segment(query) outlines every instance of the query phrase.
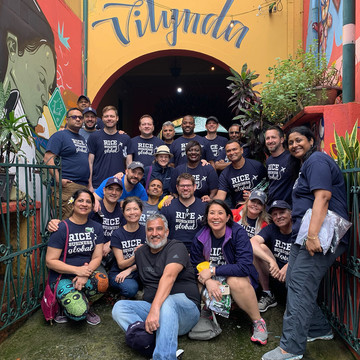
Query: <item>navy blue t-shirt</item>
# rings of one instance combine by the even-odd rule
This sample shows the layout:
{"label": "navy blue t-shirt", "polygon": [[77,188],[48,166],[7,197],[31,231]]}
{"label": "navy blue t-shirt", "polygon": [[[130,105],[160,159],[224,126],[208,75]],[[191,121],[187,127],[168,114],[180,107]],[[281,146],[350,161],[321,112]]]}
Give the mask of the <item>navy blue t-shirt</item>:
{"label": "navy blue t-shirt", "polygon": [[[105,241],[101,224],[89,219],[86,224],[78,225],[67,219],[66,221],[69,228],[69,239],[65,264],[76,266],[81,266],[86,263],[90,263],[96,245],[101,244]],[[67,233],[65,224],[61,222],[57,231],[52,233],[47,246],[63,250],[59,259],[63,261],[63,258],[66,240],[66,233]],[[49,281],[54,282],[59,274],[51,269],[49,276],[50,276]],[[67,278],[73,278],[76,274],[62,274],[62,279]]]}
{"label": "navy blue t-shirt", "polygon": [[250,219],[248,216],[247,219],[247,223],[248,225],[243,224],[240,222],[238,222],[239,225],[243,227],[246,231],[250,239],[254,236],[255,236],[256,228],[256,220],[258,219]]}
{"label": "navy blue t-shirt", "polygon": [[143,210],[141,216],[138,223],[144,226],[146,225],[146,221],[148,217],[157,213],[159,213],[158,204],[152,205],[148,204],[148,202],[143,202]]}
{"label": "navy blue t-shirt", "polygon": [[211,236],[211,242],[210,261],[214,266],[218,266],[226,264],[226,261],[223,254],[222,247],[223,243],[225,239],[225,236],[224,236],[220,238],[219,239],[214,236],[212,232],[210,232]]}
{"label": "navy blue t-shirt", "polygon": [[230,194],[234,204],[244,201],[243,194],[243,190],[252,190],[266,175],[266,171],[264,166],[259,162],[255,160],[251,159],[245,159],[245,163],[241,169],[234,169],[232,164],[223,170],[219,178],[219,190],[222,190]]}
{"label": "navy blue t-shirt", "polygon": [[92,180],[92,184],[94,188],[97,188],[104,179],[113,175],[119,172],[125,172],[125,163],[130,139],[129,135],[116,133],[112,135],[107,134],[104,130],[100,130],[91,134],[87,142],[89,150],[89,153],[94,154],[94,158]]}
{"label": "navy blue t-shirt", "polygon": [[185,149],[187,144],[192,140],[197,141],[200,143],[202,150],[202,159],[210,161],[215,159],[213,155],[209,145],[209,141],[205,138],[195,134],[195,137],[189,139],[182,136],[176,139],[170,146],[170,152],[175,156],[171,160],[175,165],[176,168],[179,165],[187,162],[187,159]]}
{"label": "navy blue t-shirt", "polygon": [[196,186],[195,194],[194,195],[199,198],[205,195],[209,195],[211,190],[218,188],[218,176],[212,165],[208,165],[202,166],[201,161],[196,168],[190,168],[185,164],[180,165],[175,168],[172,177],[172,192],[177,194],[176,185],[176,180],[179,175],[183,173],[189,173],[194,177]]}
{"label": "navy blue t-shirt", "polygon": [[257,235],[261,236],[264,240],[266,246],[270,249],[274,256],[279,267],[281,268],[288,263],[289,256],[291,247],[291,234],[282,234],[279,229],[276,225],[272,223],[262,229]]}
{"label": "navy blue t-shirt", "polygon": [[163,206],[159,213],[163,214],[166,218],[169,225],[169,238],[182,241],[190,252],[192,240],[197,232],[202,226],[202,222],[205,212],[206,203],[204,203],[196,197],[194,202],[189,207],[185,207],[177,198],[172,200],[171,204],[167,207]]}
{"label": "navy blue t-shirt", "polygon": [[270,205],[273,201],[278,200],[284,200],[291,205],[292,201],[292,189],[294,182],[292,174],[291,162],[290,161],[291,157],[290,153],[286,149],[283,153],[276,157],[270,156],[266,161],[267,175],[269,182],[268,194],[268,198],[267,203]]}
{"label": "navy blue t-shirt", "polygon": [[62,179],[67,179],[82,185],[88,185],[88,180],[90,175],[88,159],[88,148],[85,140],[82,136],[67,129],[54,133],[49,140],[46,147],[46,151],[49,151],[56,155],[61,156]]}
{"label": "navy blue t-shirt", "polygon": [[104,205],[103,200],[100,200],[101,212],[103,216],[99,215],[99,213],[91,212],[89,216],[93,220],[102,224],[104,235],[104,241],[105,243],[111,240],[112,232],[127,223],[124,217],[119,203],[117,203],[113,212],[108,212]]}
{"label": "navy blue t-shirt", "polygon": [[164,141],[154,136],[148,139],[142,138],[141,136],[137,136],[132,138],[130,142],[129,153],[133,155],[133,161],[137,161],[141,162],[144,166],[149,166],[153,162],[154,158],[154,154],[159,146],[164,145]]}
{"label": "navy blue t-shirt", "polygon": [[[315,190],[326,190],[331,192],[331,198],[329,202],[328,210],[332,210],[344,218],[348,219],[347,203],[346,196],[346,190],[343,175],[340,169],[333,159],[327,154],[320,152],[315,152],[303,163],[300,169],[299,176],[295,183],[293,188],[292,201],[293,206],[292,210],[293,228],[293,232],[292,241],[295,242],[300,226],[302,218],[307,210],[312,207],[315,198],[313,192]],[[344,237],[341,241],[347,244],[349,232]]]}
{"label": "navy blue t-shirt", "polygon": [[[123,227],[121,227],[113,232],[111,239],[111,247],[120,249],[123,253],[124,260],[128,259],[134,255],[135,248],[141,244],[145,244],[146,235],[145,234],[145,226],[140,225],[138,229],[134,232],[130,232],[126,231]],[[109,273],[118,273],[124,270],[119,268],[115,260]]]}
{"label": "navy blue t-shirt", "polygon": [[217,159],[221,151],[225,149],[225,146],[228,141],[228,139],[224,137],[217,135],[216,138],[211,140],[206,138],[209,143],[210,149],[212,152],[214,159]]}

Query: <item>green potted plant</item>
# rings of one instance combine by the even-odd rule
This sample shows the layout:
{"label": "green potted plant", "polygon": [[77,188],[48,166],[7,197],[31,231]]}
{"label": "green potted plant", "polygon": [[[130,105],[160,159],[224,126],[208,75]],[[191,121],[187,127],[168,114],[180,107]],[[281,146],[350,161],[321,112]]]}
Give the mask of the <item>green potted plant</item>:
{"label": "green potted plant", "polygon": [[[310,47],[308,51],[304,51],[301,46],[298,49],[295,56],[290,56],[285,60],[278,59],[275,65],[269,68],[269,72],[266,76],[270,79],[264,84],[261,96],[264,108],[264,114],[270,121],[283,123],[306,106],[333,103],[341,88],[338,86],[340,82],[340,74],[334,63],[328,66],[325,54],[319,55],[316,50],[318,45],[315,41]],[[328,89],[332,90],[333,96],[331,100],[328,100]]]}
{"label": "green potted plant", "polygon": [[[358,121],[356,121],[350,135],[346,130],[345,137],[339,136],[334,128],[334,137],[336,146],[337,154],[336,160],[341,169],[350,169],[354,168],[359,167],[360,155],[360,143],[358,139]],[[346,172],[344,175],[346,180],[350,186],[360,184],[360,173],[354,173]]]}
{"label": "green potted plant", "polygon": [[[23,115],[17,118],[16,118],[13,111],[8,114],[5,111],[5,105],[10,93],[10,86],[4,91],[2,83],[0,81],[0,163],[9,164],[13,164],[17,156],[25,155],[21,149],[24,140],[31,146],[34,142],[34,137],[33,139],[31,128],[27,121],[21,120],[26,117]],[[6,188],[8,184],[10,191],[12,184],[15,174],[9,174],[9,167],[0,165],[0,197],[2,198],[4,193],[7,193]]]}
{"label": "green potted plant", "polygon": [[244,137],[252,157],[260,161],[264,161],[265,157],[263,149],[264,141],[263,136],[264,130],[270,125],[264,115],[263,110],[262,102],[258,91],[254,90],[254,87],[260,84],[260,82],[252,82],[260,76],[249,69],[246,63],[242,67],[241,73],[237,73],[234,69],[229,69],[233,75],[226,78],[232,83],[227,88],[231,91],[232,95],[228,100],[230,104],[229,106],[235,114],[232,121],[237,121],[241,126]]}

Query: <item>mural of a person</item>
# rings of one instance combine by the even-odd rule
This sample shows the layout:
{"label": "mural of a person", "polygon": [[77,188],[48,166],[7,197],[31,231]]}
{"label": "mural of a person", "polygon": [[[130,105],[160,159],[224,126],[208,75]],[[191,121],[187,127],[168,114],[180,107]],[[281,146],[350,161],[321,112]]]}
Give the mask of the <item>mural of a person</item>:
{"label": "mural of a person", "polygon": [[10,83],[11,94],[6,106],[7,113],[14,110],[17,117],[26,114],[27,120],[34,130],[42,117],[43,109],[56,86],[56,55],[54,47],[54,36],[51,28],[46,18],[35,0],[24,0],[20,1],[8,0],[0,0],[0,80],[6,90]]}
{"label": "mural of a person", "polygon": [[[37,137],[36,132],[46,136],[49,132],[47,123],[43,114],[44,108],[56,86],[56,53],[54,47],[54,37],[52,29],[43,13],[35,0],[0,0],[0,79],[5,91],[10,84],[11,94],[5,106],[5,115],[14,110],[15,117],[27,116],[19,121],[27,121],[33,131],[36,145],[36,149],[24,142],[21,149],[29,164],[35,159],[42,159],[44,150],[44,139]],[[25,169],[20,167],[17,179],[20,190],[24,191],[28,188],[29,195],[34,198],[30,179],[25,184]],[[40,194],[40,183],[36,184],[36,193]],[[23,158],[18,160],[23,163]]]}

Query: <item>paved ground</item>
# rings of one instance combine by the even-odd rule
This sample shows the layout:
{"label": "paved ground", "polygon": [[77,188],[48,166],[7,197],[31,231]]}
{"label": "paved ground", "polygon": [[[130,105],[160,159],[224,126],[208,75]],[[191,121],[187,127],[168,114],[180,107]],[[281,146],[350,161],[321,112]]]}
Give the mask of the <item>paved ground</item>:
{"label": "paved ground", "polygon": [[[55,324],[51,326],[46,323],[40,310],[30,317],[20,329],[0,345],[0,360],[62,360],[73,359],[140,360],[144,359],[126,346],[124,338],[124,334],[111,317],[111,305],[105,300],[100,300],[94,307],[95,311],[101,316],[102,322],[97,326],[90,326],[85,322],[79,323]],[[229,319],[218,318],[223,331],[220,336],[210,341],[202,342],[190,340],[187,336],[182,336],[179,340],[179,347],[185,350],[182,360],[260,360],[263,353],[272,349],[278,345],[281,332],[282,313],[285,307],[280,306],[267,310],[264,316],[270,333],[268,343],[265,347],[252,344],[250,340],[251,333],[250,329],[251,325],[246,315],[241,310],[234,310]],[[356,359],[337,335],[333,341],[319,341],[309,344],[304,360],[352,360]]]}

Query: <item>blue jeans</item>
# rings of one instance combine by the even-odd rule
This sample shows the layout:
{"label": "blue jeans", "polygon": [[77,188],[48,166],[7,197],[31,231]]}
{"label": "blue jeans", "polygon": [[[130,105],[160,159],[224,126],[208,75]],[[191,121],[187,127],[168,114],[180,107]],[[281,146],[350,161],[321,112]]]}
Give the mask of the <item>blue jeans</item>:
{"label": "blue jeans", "polygon": [[[178,342],[178,335],[183,335],[189,332],[195,326],[199,319],[200,313],[198,308],[195,303],[186,297],[184,293],[169,295],[163,303],[160,310],[160,316],[159,320],[160,326],[156,332],[156,346],[153,355],[153,360],[176,360],[176,353]],[[114,305],[112,312],[112,317],[125,332],[129,325],[137,321],[145,321],[151,308],[151,304],[145,301],[121,300]]]}
{"label": "blue jeans", "polygon": [[301,355],[305,353],[307,341],[307,336],[314,337],[321,336],[329,333],[331,327],[317,303],[317,297],[320,284],[322,279],[337,257],[341,255],[347,248],[346,244],[340,243],[337,248],[334,254],[329,251],[325,256],[323,253],[316,253],[312,257],[304,246],[292,244],[289,259],[288,267],[286,276],[287,294],[287,299],[286,308],[283,319],[283,327],[280,347],[291,354]]}
{"label": "blue jeans", "polygon": [[117,274],[110,273],[109,276],[109,280],[110,286],[119,291],[121,295],[125,296],[127,298],[131,298],[135,296],[139,288],[139,285],[136,279],[131,279],[125,278],[125,280],[124,281],[119,283],[115,281],[115,278]]}

